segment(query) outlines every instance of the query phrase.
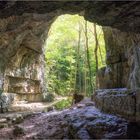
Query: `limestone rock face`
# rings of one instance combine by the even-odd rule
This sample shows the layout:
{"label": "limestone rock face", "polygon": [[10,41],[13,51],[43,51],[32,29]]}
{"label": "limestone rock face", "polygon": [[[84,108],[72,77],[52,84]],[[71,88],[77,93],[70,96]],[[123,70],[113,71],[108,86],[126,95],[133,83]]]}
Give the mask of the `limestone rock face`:
{"label": "limestone rock face", "polygon": [[8,111],[9,108],[14,100],[14,95],[10,94],[5,95],[7,94],[2,94],[0,97],[0,113],[4,113]]}
{"label": "limestone rock face", "polygon": [[[58,14],[73,13],[78,13],[82,12],[81,14],[88,20],[92,22],[96,22],[101,25],[104,26],[111,26],[111,27],[120,29],[124,31],[127,31],[140,32],[139,26],[140,22],[139,16],[140,14],[140,3],[135,1],[125,2],[126,1],[121,2],[109,1],[102,2],[104,1],[72,1],[74,2],[66,1],[33,1],[1,1],[0,4],[0,17],[2,18],[6,18],[11,16],[12,15],[21,15],[25,13],[29,13],[44,14],[52,12],[55,12],[55,14],[60,13]],[[16,22],[16,26],[17,26],[21,23],[20,22]],[[11,24],[10,28],[14,27]]]}
{"label": "limestone rock face", "polygon": [[97,107],[98,107],[103,111],[110,113],[112,113],[120,115],[134,121],[135,120],[139,121],[138,118],[140,118],[139,109],[139,103],[140,105],[139,98],[136,96],[139,96],[139,92],[134,90],[120,89],[106,89],[104,90],[97,90],[94,95],[94,98],[93,98]]}
{"label": "limestone rock face", "polygon": [[139,59],[140,47],[140,34],[137,34],[128,32],[122,32],[116,29],[112,29],[108,27],[103,27],[105,41],[106,47],[106,57],[107,67],[101,69],[98,73],[99,84],[99,88],[121,88],[125,87],[135,89],[140,87],[140,77],[139,79],[140,73],[139,75],[140,71],[139,65],[140,65]]}
{"label": "limestone rock face", "polygon": [[15,100],[39,101],[42,101],[43,85],[45,84],[43,83],[44,77],[44,60],[43,35],[46,36],[46,31],[47,33],[51,21],[47,22],[46,20],[47,20],[46,16],[35,15],[29,14],[24,14],[26,15],[18,16],[12,16],[5,19],[0,20],[1,26],[0,38],[0,42],[1,46],[0,51],[4,51],[0,54],[0,66],[2,75],[0,81],[1,79],[1,88],[3,88],[5,93],[14,93],[15,95]]}
{"label": "limestone rock face", "polygon": [[[45,40],[47,36],[48,31],[52,22],[60,15],[68,13],[73,14],[79,14],[83,16],[89,21],[98,23],[99,25],[106,26],[110,26],[119,30],[108,28],[104,28],[104,32],[106,45],[107,55],[107,68],[102,69],[99,73],[99,88],[109,88],[126,87],[135,88],[139,87],[139,41],[139,37],[140,27],[139,29],[140,19],[139,17],[140,13],[140,3],[135,1],[129,2],[114,2],[112,1],[108,2],[86,1],[76,1],[72,2],[66,1],[57,2],[45,1],[1,1],[0,4],[0,88],[4,89],[4,92],[9,93],[14,93],[17,100],[39,101],[42,100],[41,93],[45,92],[44,91],[44,50],[43,45]],[[105,83],[101,83],[102,80]]]}

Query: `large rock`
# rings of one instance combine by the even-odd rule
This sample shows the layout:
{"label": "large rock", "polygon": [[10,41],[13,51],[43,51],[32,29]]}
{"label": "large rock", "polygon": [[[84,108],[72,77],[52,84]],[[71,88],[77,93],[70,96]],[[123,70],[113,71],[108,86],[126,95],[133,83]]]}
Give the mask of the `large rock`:
{"label": "large rock", "polygon": [[108,27],[103,27],[105,41],[106,47],[106,60],[107,66],[104,68],[99,69],[97,76],[99,80],[99,87],[97,87],[101,89],[106,88],[124,88],[126,87],[130,89],[135,89],[140,88],[139,67],[140,63],[139,61],[139,57],[140,51],[139,53],[140,47],[140,35],[135,33],[123,32],[119,30],[115,29],[112,29]]}
{"label": "large rock", "polygon": [[101,139],[103,138],[108,139],[127,138],[127,130],[125,126],[127,123],[125,120],[115,116],[111,115],[107,115],[103,113],[99,112],[99,110],[98,110],[92,106],[88,107],[86,107],[78,110],[72,111],[66,119],[68,120],[68,125],[69,129],[68,129],[70,134],[70,138],[77,139]]}
{"label": "large rock", "polygon": [[10,107],[14,100],[14,95],[12,94],[8,94],[2,93],[0,96],[0,113],[8,112],[9,107]]}
{"label": "large rock", "polygon": [[124,89],[105,89],[107,90],[103,89],[105,90],[97,90],[94,95],[94,98],[93,98],[97,107],[98,107],[102,110],[106,112],[116,114],[121,115],[129,119],[134,120],[136,119],[136,91]]}

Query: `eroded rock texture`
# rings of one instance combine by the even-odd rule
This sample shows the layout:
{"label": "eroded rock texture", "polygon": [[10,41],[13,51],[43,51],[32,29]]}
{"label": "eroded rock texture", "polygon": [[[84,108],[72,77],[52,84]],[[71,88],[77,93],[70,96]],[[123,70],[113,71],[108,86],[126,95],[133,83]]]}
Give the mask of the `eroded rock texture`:
{"label": "eroded rock texture", "polygon": [[[104,83],[100,83],[100,88],[128,87],[132,88],[136,88],[140,86],[139,81],[139,37],[140,27],[139,29],[140,21],[139,17],[140,13],[140,3],[135,1],[133,2],[106,2],[84,1],[77,1],[73,2],[63,1],[59,2],[43,1],[1,1],[0,4],[0,88],[4,89],[4,92],[9,93],[15,93],[17,100],[25,99],[31,101],[40,101],[41,99],[40,93],[43,93],[44,88],[43,84],[44,60],[43,48],[44,40],[46,39],[48,31],[52,22],[54,21],[57,16],[67,13],[74,14],[79,14],[83,16],[88,20],[92,22],[96,22],[103,26],[110,26],[119,30],[114,29],[106,28],[104,30],[107,53],[107,62],[108,66],[100,71],[99,77],[99,81],[105,81]],[[100,76],[103,79],[100,80]]]}
{"label": "eroded rock texture", "polygon": [[122,32],[116,29],[112,29],[108,27],[109,28],[103,28],[106,46],[107,58],[106,56],[107,67],[103,68],[98,72],[99,82],[99,87],[102,88],[121,88],[125,87],[135,89],[140,87],[140,77],[139,79],[140,71],[140,67],[139,69],[140,61],[139,57],[140,53],[140,48],[139,50],[140,44],[140,35],[135,33],[129,32]]}
{"label": "eroded rock texture", "polygon": [[43,47],[43,42],[42,38],[48,28],[50,24],[51,23],[44,21],[47,20],[46,16],[35,15],[29,14],[24,14],[26,15],[18,16],[11,16],[7,18],[0,21],[1,26],[0,41],[1,46],[1,51],[3,51],[0,56],[0,62],[2,74],[1,83],[3,84],[4,92],[9,93],[16,93],[16,99],[19,100],[40,101],[41,101],[42,96],[40,95],[43,91],[43,76],[44,62]]}
{"label": "eroded rock texture", "polygon": [[[131,127],[131,125],[129,129],[129,122],[122,118],[116,116],[103,113],[92,105],[95,103],[89,101],[88,102],[82,103],[69,109],[61,111],[54,111],[46,113],[33,114],[29,116],[26,120],[22,119],[22,118],[27,115],[22,116],[17,115],[13,118],[12,114],[11,117],[10,115],[8,121],[6,121],[9,125],[4,127],[6,128],[0,129],[0,137],[3,139],[17,139],[15,140],[22,139],[26,140],[31,139],[78,139],[82,140],[95,139],[129,139],[130,137],[128,133],[131,129],[131,134],[136,135],[132,138],[139,138],[139,129],[136,131],[132,131]],[[17,127],[25,133],[20,133],[21,131],[15,131],[17,132],[16,134],[14,130],[18,130]],[[14,119],[15,120],[17,121],[15,121],[10,124],[10,121]],[[0,117],[0,121],[2,122],[2,120]],[[138,133],[138,135],[135,134]]]}
{"label": "eroded rock texture", "polygon": [[140,32],[139,25],[140,21],[139,17],[140,13],[139,8],[140,10],[140,3],[136,1],[124,2],[119,1],[121,2],[105,1],[107,2],[99,1],[72,1],[74,2],[66,1],[52,1],[54,2],[48,1],[34,1],[36,2],[29,1],[31,2],[25,1],[15,1],[11,2],[3,1],[0,4],[1,11],[0,16],[1,18],[5,18],[10,16],[13,15],[21,15],[24,13],[31,13],[44,14],[49,13],[53,11],[54,12],[55,10],[55,15],[58,11],[60,14],[71,13],[78,13],[82,12],[82,14],[86,19],[104,26],[111,26],[111,27],[120,29],[126,31]]}
{"label": "eroded rock texture", "polygon": [[121,115],[133,120],[134,118],[135,120],[136,110],[136,91],[129,90],[123,89],[108,89],[104,90],[97,90],[94,96],[94,100],[96,104],[96,106],[97,106],[102,110],[109,113],[112,113]]}
{"label": "eroded rock texture", "polygon": [[104,89],[96,90],[95,95],[94,93],[94,98],[93,98],[97,107],[101,109],[103,111],[109,113],[117,114],[122,116],[126,118],[132,120],[130,121],[135,121],[139,122],[140,120],[140,92],[139,90],[135,90],[123,88],[121,89]]}

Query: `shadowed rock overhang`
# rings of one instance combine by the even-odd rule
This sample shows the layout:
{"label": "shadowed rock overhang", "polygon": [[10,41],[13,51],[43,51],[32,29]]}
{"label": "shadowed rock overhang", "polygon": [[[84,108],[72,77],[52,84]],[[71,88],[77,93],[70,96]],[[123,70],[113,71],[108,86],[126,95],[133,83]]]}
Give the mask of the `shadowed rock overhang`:
{"label": "shadowed rock overhang", "polygon": [[110,26],[114,28],[121,29],[119,30],[125,31],[140,32],[140,3],[137,1],[122,1],[118,2],[108,1],[105,2],[101,1],[72,1],[74,2],[66,1],[33,1],[8,1],[1,1],[0,4],[0,18],[4,18],[8,17],[12,15],[21,15],[24,13],[30,13],[43,14],[53,12],[66,13],[81,13],[85,18],[86,19],[92,22],[95,22],[103,26]]}

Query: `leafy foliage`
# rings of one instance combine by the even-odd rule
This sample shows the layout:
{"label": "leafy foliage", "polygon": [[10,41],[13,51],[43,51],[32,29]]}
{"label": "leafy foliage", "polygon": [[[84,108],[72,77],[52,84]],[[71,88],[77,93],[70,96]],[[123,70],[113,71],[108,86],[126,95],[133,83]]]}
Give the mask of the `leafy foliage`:
{"label": "leafy foliage", "polygon": [[[84,78],[85,80],[84,74],[86,70],[87,74],[86,78],[87,82],[87,89],[86,89],[88,94],[91,94],[89,88],[89,70],[87,66],[85,64],[85,31],[84,27],[85,21],[83,17],[76,15],[64,15],[59,17],[58,17],[54,23],[53,23],[51,28],[49,32],[48,38],[45,45],[46,50],[45,54],[46,60],[46,73],[45,77],[47,82],[46,81],[47,91],[50,93],[55,93],[61,95],[67,95],[75,91],[75,87],[77,91],[77,92],[84,93],[84,87],[85,83]],[[90,66],[91,64],[92,82],[94,88],[95,86],[95,80],[96,64],[94,55],[95,41],[93,31],[93,24],[89,22],[88,23],[88,34],[89,56]],[[105,55],[104,38],[103,33],[101,27],[97,26],[97,30],[98,36],[99,41],[100,51],[98,51],[98,56],[99,68],[105,66]],[[79,59],[78,70],[77,67],[77,51],[78,43],[79,30],[81,31],[80,46],[79,55]],[[77,75],[76,71],[78,71]]]}
{"label": "leafy foliage", "polygon": [[67,98],[69,99],[64,99],[61,101],[55,104],[55,108],[58,110],[62,110],[66,108],[69,108],[72,104],[72,98]]}

